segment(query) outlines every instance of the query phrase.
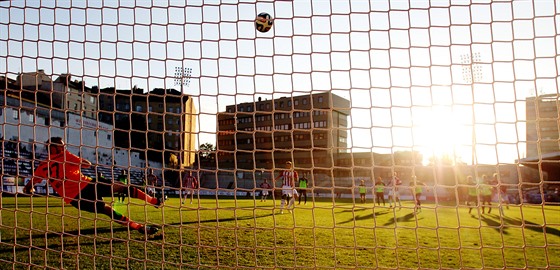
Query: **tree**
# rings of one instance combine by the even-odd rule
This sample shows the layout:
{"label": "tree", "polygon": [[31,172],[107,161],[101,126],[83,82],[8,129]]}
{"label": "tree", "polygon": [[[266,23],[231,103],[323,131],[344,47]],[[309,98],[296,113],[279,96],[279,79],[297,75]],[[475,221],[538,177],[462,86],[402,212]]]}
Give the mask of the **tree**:
{"label": "tree", "polygon": [[216,148],[213,144],[209,143],[204,143],[199,146],[199,150],[197,154],[196,164],[197,162],[198,166],[205,167],[214,167],[216,166],[215,162],[216,158]]}
{"label": "tree", "polygon": [[215,155],[216,148],[213,144],[209,143],[204,143],[199,146],[199,154],[202,159],[206,159],[206,160],[210,159],[214,159]]}

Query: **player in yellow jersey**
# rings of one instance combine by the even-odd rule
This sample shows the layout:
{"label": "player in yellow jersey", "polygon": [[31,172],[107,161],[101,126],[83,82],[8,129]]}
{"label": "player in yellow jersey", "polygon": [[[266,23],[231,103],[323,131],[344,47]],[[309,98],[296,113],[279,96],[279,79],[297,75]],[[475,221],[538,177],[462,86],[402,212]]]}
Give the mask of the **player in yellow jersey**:
{"label": "player in yellow jersey", "polygon": [[382,180],[382,178],[378,176],[375,185],[375,200],[379,206],[382,200],[383,203],[383,206],[385,206],[384,191],[385,193],[385,185]]}
{"label": "player in yellow jersey", "polygon": [[488,206],[488,214],[490,214],[492,209],[492,205],[493,187],[492,187],[490,179],[485,175],[483,175],[482,178],[482,182],[479,186],[479,190],[481,198],[482,214],[486,213],[485,212],[485,204],[489,205]]}
{"label": "player in yellow jersey", "polygon": [[418,181],[417,182],[417,177],[413,174],[412,179],[410,185],[412,188],[412,192],[415,203],[414,211],[417,212],[421,212],[421,197],[423,192],[423,188],[427,185],[425,183]]}
{"label": "player in yellow jersey", "polygon": [[367,188],[365,184],[365,180],[361,180],[360,182],[359,189],[360,199],[361,203],[365,203],[366,202],[366,198]]}
{"label": "player in yellow jersey", "polygon": [[467,206],[469,206],[469,214],[471,214],[473,207],[471,207],[471,203],[473,203],[474,207],[478,207],[478,190],[476,186],[476,183],[473,178],[471,175],[467,176],[467,186],[468,184],[467,192],[468,196],[467,197]]}

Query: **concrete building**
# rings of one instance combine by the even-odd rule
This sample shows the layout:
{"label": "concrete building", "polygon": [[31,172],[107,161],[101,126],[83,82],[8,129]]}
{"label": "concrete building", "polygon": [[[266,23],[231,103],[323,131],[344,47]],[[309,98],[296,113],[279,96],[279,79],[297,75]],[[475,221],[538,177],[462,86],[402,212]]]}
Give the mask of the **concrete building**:
{"label": "concrete building", "polygon": [[72,74],[62,74],[53,81],[50,75],[46,74],[41,68],[36,72],[28,72],[18,74],[15,85],[19,91],[18,95],[22,98],[29,100],[36,101],[51,107],[68,113],[79,114],[89,118],[96,119],[98,106],[97,101],[97,95],[92,88],[86,87],[82,80],[72,80]]}
{"label": "concrete building", "polygon": [[53,81],[51,77],[45,73],[43,69],[40,69],[35,72],[24,72],[17,75],[16,81],[16,85],[20,86],[22,89],[33,90],[51,90]]}
{"label": "concrete building", "polygon": [[[114,147],[113,127],[108,124],[99,122],[94,119],[70,112],[64,113],[44,106],[40,106],[36,103],[11,97],[4,95],[0,95],[0,102],[6,106],[0,108],[0,173],[2,177],[0,181],[9,178],[15,178],[30,179],[35,166],[46,157],[45,141],[54,136],[62,137],[65,141],[69,151],[91,161],[93,165],[90,169],[83,169],[84,174],[95,176],[97,172],[101,172],[107,177],[114,177],[123,169],[129,171],[134,183],[141,183],[148,165],[146,160],[140,158],[139,153],[125,149]],[[150,162],[150,166],[156,169],[156,173],[161,173],[162,164]]]}
{"label": "concrete building", "polygon": [[146,159],[167,163],[171,157],[176,157],[181,164],[176,165],[182,167],[189,167],[193,165],[195,158],[196,110],[192,98],[173,89],[161,89],[157,88],[149,92],[144,93],[143,89],[134,87],[131,91],[112,88],[99,89],[99,119],[104,122],[113,123],[115,128],[116,145],[120,147],[135,149],[144,153]]}
{"label": "concrete building", "polygon": [[535,97],[528,97],[526,100],[526,125],[527,141],[526,145],[527,157],[534,157],[545,154],[560,152],[560,142],[559,137],[560,131],[559,127],[560,123],[560,114],[558,108],[560,104],[560,99],[558,94],[548,94]]}
{"label": "concrete building", "polygon": [[549,181],[556,184],[560,179],[560,113],[559,109],[560,105],[560,96],[557,94],[546,94],[535,97],[530,97],[526,99],[526,133],[527,140],[526,144],[527,150],[527,157],[519,160],[518,162],[528,167],[536,169],[542,174],[533,181]]}
{"label": "concrete building", "polygon": [[227,106],[225,112],[220,112],[217,117],[218,125],[217,147],[218,157],[218,166],[222,169],[234,168],[238,170],[251,170],[283,168],[286,161],[292,161],[297,169],[324,173],[332,176],[333,161],[338,153],[345,153],[349,151],[347,143],[348,131],[348,118],[351,106],[349,101],[330,92],[323,92],[316,94],[286,97],[270,100],[264,100],[260,98],[255,102],[249,102]]}
{"label": "concrete building", "polygon": [[88,118],[97,119],[98,102],[97,95],[92,88],[86,87],[83,81],[76,80],[72,81],[72,74],[61,74],[53,83],[53,93],[63,93],[60,107],[67,112],[71,112]]}

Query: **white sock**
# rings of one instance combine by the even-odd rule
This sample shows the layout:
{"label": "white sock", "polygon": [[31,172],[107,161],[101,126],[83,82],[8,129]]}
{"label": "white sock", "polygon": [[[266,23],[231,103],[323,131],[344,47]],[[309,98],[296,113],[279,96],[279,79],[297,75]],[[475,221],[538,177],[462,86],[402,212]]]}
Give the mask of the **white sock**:
{"label": "white sock", "polygon": [[290,198],[288,205],[288,207],[286,208],[290,209],[295,201],[296,200],[292,197],[293,198]]}

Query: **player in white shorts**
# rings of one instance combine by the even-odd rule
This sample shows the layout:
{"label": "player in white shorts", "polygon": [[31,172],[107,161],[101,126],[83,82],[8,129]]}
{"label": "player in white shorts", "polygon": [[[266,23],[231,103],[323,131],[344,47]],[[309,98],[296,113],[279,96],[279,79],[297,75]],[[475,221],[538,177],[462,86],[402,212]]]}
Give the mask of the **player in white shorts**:
{"label": "player in white shorts", "polygon": [[284,206],[286,205],[286,201],[288,201],[288,205],[286,207],[290,213],[295,201],[295,198],[298,194],[295,188],[295,180],[298,179],[298,173],[293,169],[292,162],[288,161],[286,163],[286,169],[281,172],[275,179],[274,181],[279,180],[277,179],[282,178],[282,194],[281,205],[280,209],[281,209],[280,213],[283,214]]}

